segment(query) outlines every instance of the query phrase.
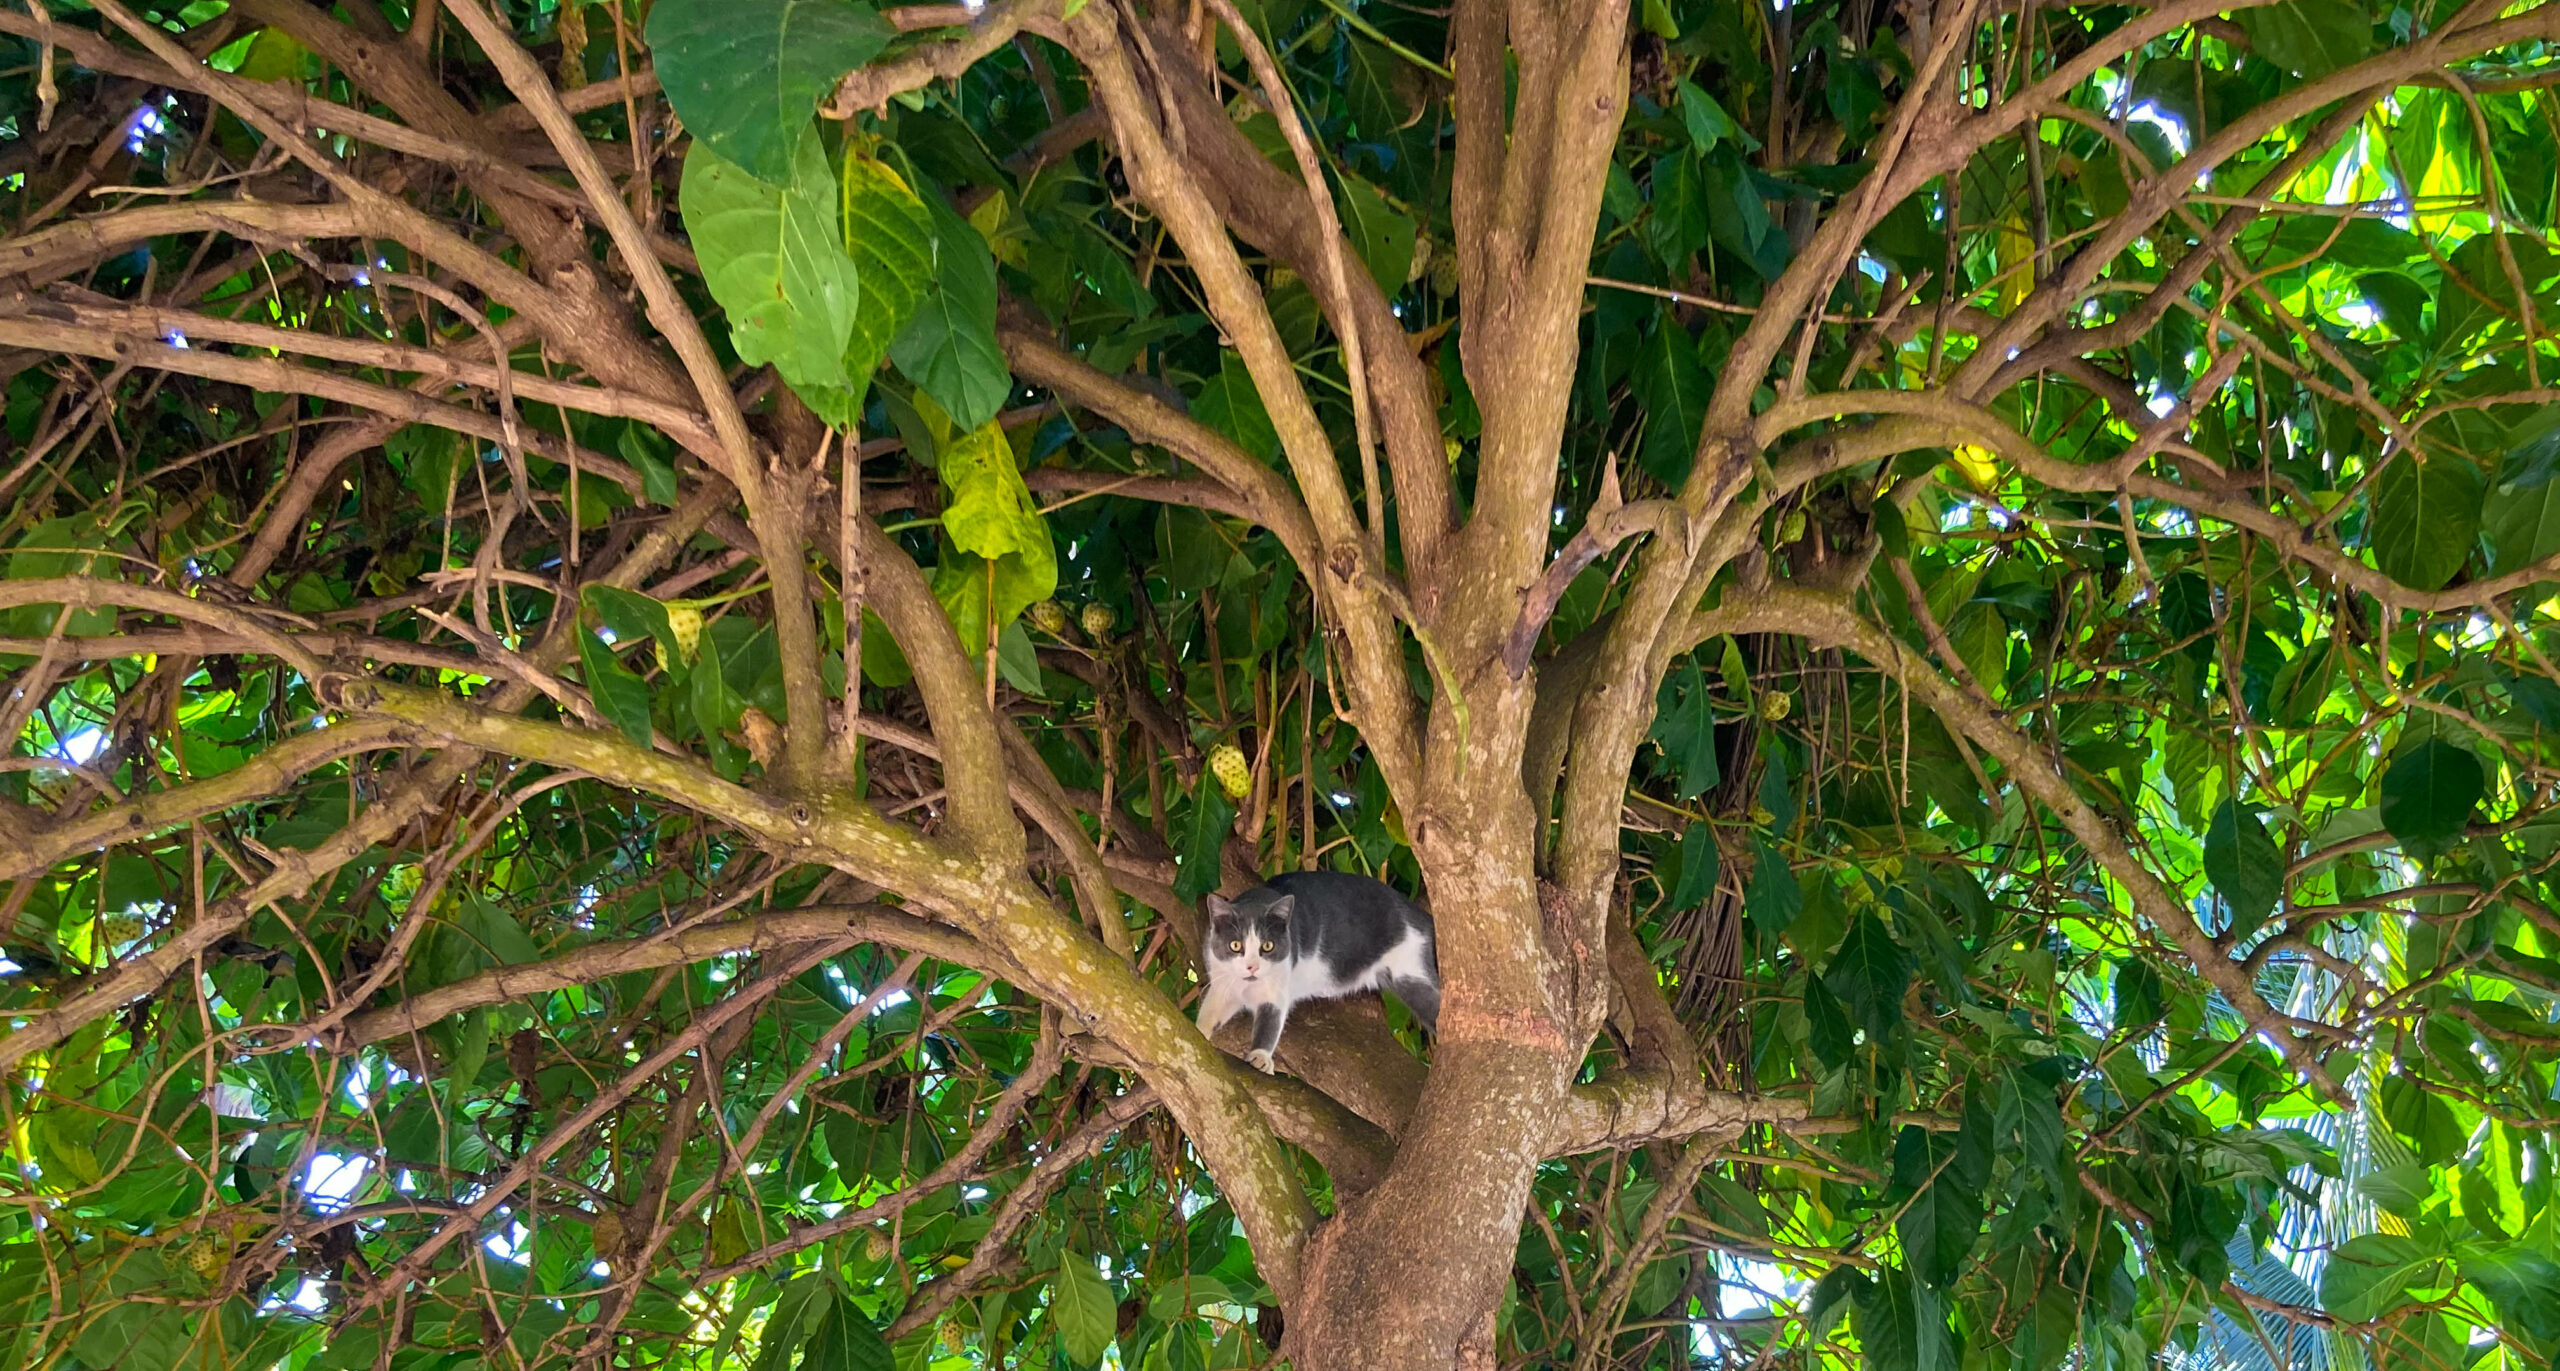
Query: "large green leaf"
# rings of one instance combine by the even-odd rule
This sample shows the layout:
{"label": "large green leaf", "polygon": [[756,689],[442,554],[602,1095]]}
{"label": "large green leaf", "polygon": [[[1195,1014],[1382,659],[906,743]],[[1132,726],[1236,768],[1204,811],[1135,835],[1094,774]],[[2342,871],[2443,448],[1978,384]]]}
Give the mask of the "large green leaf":
{"label": "large green leaf", "polygon": [[2488,502],[2483,522],[2491,547],[2488,570],[2491,575],[2503,575],[2560,555],[2560,482],[2545,481],[2532,487],[2503,494]]}
{"label": "large green leaf", "polygon": [[1216,889],[1223,880],[1221,854],[1234,826],[1236,815],[1221,786],[1204,776],[1197,789],[1195,802],[1184,830],[1174,888],[1177,895],[1186,900],[1197,900]]}
{"label": "large green leaf", "polygon": [[1672,907],[1683,909],[1700,907],[1714,891],[1720,874],[1721,854],[1712,822],[1699,819],[1689,824],[1679,845],[1679,875],[1671,897]]}
{"label": "large green leaf", "polygon": [[816,1325],[801,1361],[799,1371],[896,1371],[890,1347],[850,1298],[839,1292]]}
{"label": "large green leaf", "polygon": [[2278,0],[2272,4],[2239,9],[2232,16],[2249,38],[2257,54],[2302,78],[2316,78],[2365,58],[2374,51],[2373,22],[2362,5],[2352,0]]}
{"label": "large green leaf", "polygon": [[2379,808],[2382,825],[2416,857],[2431,857],[2462,835],[2472,813],[2484,793],[2485,777],[2478,758],[2469,751],[2441,738],[2428,738],[2398,756],[2383,777]]}
{"label": "large green leaf", "polygon": [[790,1371],[794,1352],[809,1338],[832,1311],[835,1303],[829,1278],[814,1274],[797,1277],[784,1285],[764,1326],[753,1371]]}
{"label": "large green leaf", "polygon": [[2408,1301],[2411,1287],[2425,1287],[2436,1282],[2443,1257],[2441,1251],[2410,1236],[2378,1233],[2351,1238],[2331,1252],[2320,1283],[2320,1306],[2338,1317],[2359,1322],[2372,1319]]}
{"label": "large green leaf", "polygon": [[935,195],[926,200],[934,222],[934,281],[906,327],[891,343],[889,353],[899,370],[939,405],[959,429],[972,429],[993,419],[1012,391],[1012,378],[994,334],[997,294],[994,261],[983,238]]}
{"label": "large green leaf", "polygon": [[2459,1268],[2464,1278],[2490,1297],[2507,1326],[2547,1346],[2560,1342],[2560,1260],[2516,1242],[2468,1245],[2458,1252]]}
{"label": "large green leaf", "polygon": [[644,748],[651,745],[650,694],[645,681],[621,664],[614,651],[593,633],[580,630],[579,647],[587,686],[599,711],[635,743]]}
{"label": "large green leaf", "polygon": [[1901,1000],[1911,973],[1911,961],[1881,920],[1870,914],[1857,917],[1824,974],[1825,986],[1845,1004],[1855,1022],[1866,1031],[1870,1046],[1880,1045],[1901,1021]]}
{"label": "large green leaf", "polygon": [[820,101],[842,76],[872,60],[894,34],[871,5],[853,0],[658,0],[649,12],[647,34],[664,91],[688,130],[723,157],[762,178],[788,180],[796,149]]}
{"label": "large green leaf", "polygon": [[[117,560],[104,554],[109,541],[96,518],[86,513],[44,520],[28,532],[8,558],[7,579],[20,580],[82,577],[119,580]],[[113,609],[93,608],[72,609],[66,614],[59,603],[23,605],[0,611],[0,631],[12,636],[45,637],[59,629],[69,637],[101,636],[114,632],[115,616]]]}
{"label": "large green leaf", "polygon": [[166,1304],[123,1301],[99,1309],[72,1345],[86,1364],[123,1371],[174,1371],[187,1355],[191,1336],[184,1309]]}
{"label": "large green leaf", "polygon": [[2165,995],[2160,974],[2147,960],[2136,957],[2119,964],[2113,983],[2113,1015],[2115,1028],[2120,1033],[2140,1030],[2158,1024],[2166,1013]]}
{"label": "large green leaf", "polygon": [[1241,448],[1267,463],[1279,453],[1279,439],[1259,392],[1240,356],[1231,350],[1221,350],[1219,371],[1205,381],[1201,393],[1191,406],[1193,416],[1236,441]]}
{"label": "large green leaf", "polygon": [[2282,891],[2286,866],[2284,855],[2255,811],[2234,798],[2220,806],[2206,835],[2203,858],[2206,875],[2231,908],[2231,936],[2244,937],[2261,925],[2275,908]]}
{"label": "large green leaf", "polygon": [[1661,751],[1674,779],[1674,794],[1683,801],[1694,799],[1718,783],[1721,774],[1716,742],[1711,692],[1694,657],[1673,672],[1660,691],[1650,739]]}
{"label": "large green leaf", "polygon": [[742,362],[773,365],[787,383],[808,395],[847,389],[846,357],[862,292],[858,270],[842,244],[835,178],[813,136],[803,140],[782,185],[760,180],[698,141],[687,159],[681,191],[682,214],[712,294],[729,318],[732,342]]}
{"label": "large green leaf", "polygon": [[1341,177],[1342,225],[1361,260],[1382,291],[1391,296],[1403,288],[1414,257],[1416,229],[1412,219],[1393,208],[1378,190],[1354,176]]}
{"label": "large green leaf", "polygon": [[2444,1100],[2405,1075],[2396,1073],[2384,1077],[2374,1092],[2383,1121],[2408,1144],[2420,1162],[2432,1165],[2450,1164],[2459,1160],[2467,1148],[2468,1136]]}
{"label": "large green leaf", "polygon": [[2446,456],[2423,462],[2406,456],[2390,461],[2373,485],[2370,543],[2377,567],[2394,580],[2421,591],[2441,588],[2463,568],[2480,528],[2484,490],[2479,470],[2463,460]]}
{"label": "large green leaf", "polygon": [[1696,340],[1667,310],[1636,354],[1632,385],[1645,410],[1645,429],[1637,459],[1644,470],[1667,485],[1676,485],[1686,477],[1692,464],[1713,383],[1699,363]]}
{"label": "large green leaf", "polygon": [[1952,1371],[1955,1363],[1938,1294],[1916,1281],[1908,1271],[1890,1268],[1877,1273],[1873,1280],[1855,1287],[1852,1325],[1863,1353],[1862,1364],[1873,1371]]}
{"label": "large green leaf", "polygon": [[1100,1276],[1091,1258],[1070,1250],[1061,1253],[1057,1276],[1051,1287],[1051,1315],[1059,1334],[1061,1348],[1077,1366],[1095,1366],[1117,1334],[1117,1302],[1109,1285]]}
{"label": "large green leaf", "polygon": [[1916,1126],[1901,1129],[1894,1153],[1895,1187],[1914,1191],[1895,1220],[1895,1230],[1913,1278],[1936,1289],[1953,1283],[1978,1240],[1987,1201],[1983,1189],[1991,1168],[1986,1125],[1941,1135]]}

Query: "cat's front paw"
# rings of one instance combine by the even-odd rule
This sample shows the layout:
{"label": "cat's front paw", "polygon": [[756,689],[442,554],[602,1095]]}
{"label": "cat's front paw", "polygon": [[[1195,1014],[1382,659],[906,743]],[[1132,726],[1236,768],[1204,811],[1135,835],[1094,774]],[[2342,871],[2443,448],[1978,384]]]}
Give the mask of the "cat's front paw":
{"label": "cat's front paw", "polygon": [[1266,1074],[1272,1074],[1274,1070],[1274,1057],[1272,1051],[1253,1049],[1246,1054],[1246,1061],[1256,1069]]}

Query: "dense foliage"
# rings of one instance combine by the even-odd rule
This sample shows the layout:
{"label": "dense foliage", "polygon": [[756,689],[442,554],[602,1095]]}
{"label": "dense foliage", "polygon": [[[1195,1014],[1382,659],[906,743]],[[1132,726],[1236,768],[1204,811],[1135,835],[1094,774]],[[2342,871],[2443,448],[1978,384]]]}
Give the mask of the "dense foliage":
{"label": "dense foliage", "polygon": [[[2560,1354],[2560,334],[2560,8],[2428,0],[2133,4],[1714,0],[1028,0],[884,10],[848,0],[36,0],[0,15],[0,359],[9,455],[0,464],[0,1117],[0,1363],[62,1371],[1050,1367],[1855,1365],[1898,1371],[2204,1366],[2526,1371]],[[1376,1001],[1301,1012],[1269,1078],[1208,1047],[1186,1023],[1201,896],[1308,866],[1375,873],[1433,904],[1451,998],[1437,1040]]]}

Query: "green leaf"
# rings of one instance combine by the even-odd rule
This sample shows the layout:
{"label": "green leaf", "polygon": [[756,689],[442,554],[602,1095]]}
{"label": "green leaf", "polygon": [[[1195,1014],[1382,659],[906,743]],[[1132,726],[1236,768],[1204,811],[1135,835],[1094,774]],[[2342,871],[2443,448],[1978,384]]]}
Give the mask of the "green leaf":
{"label": "green leaf", "polygon": [[2166,999],[2160,974],[2146,961],[2137,957],[2126,960],[2118,966],[2113,984],[2114,1026],[2119,1034],[2156,1026],[2166,1015]]}
{"label": "green leaf", "polygon": [[746,704],[726,683],[717,651],[701,651],[696,657],[689,675],[691,709],[696,722],[707,742],[718,743],[722,734],[737,727]]}
{"label": "green leaf", "polygon": [[476,894],[461,897],[456,907],[457,922],[488,959],[499,965],[520,965],[540,959],[541,953],[519,921],[500,905]]}
{"label": "green leaf", "polygon": [[2236,10],[2231,15],[2248,36],[2255,53],[2302,78],[2314,79],[2370,56],[2375,49],[2373,24],[2364,7],[2353,0],[2279,0],[2273,4]]}
{"label": "green leaf", "polygon": [[402,427],[383,442],[384,452],[399,468],[404,486],[419,499],[426,508],[440,514],[448,513],[455,495],[467,493],[456,489],[457,468],[461,467],[461,440],[455,432],[438,426],[415,424]]}
{"label": "green leaf", "polygon": [[797,148],[821,100],[845,74],[870,62],[895,33],[869,4],[846,0],[658,0],[649,13],[646,33],[664,91],[687,129],[720,156],[767,180],[785,181]]}
{"label": "green leaf", "polygon": [[1057,1277],[1052,1286],[1051,1315],[1059,1331],[1061,1347],[1071,1361],[1080,1366],[1094,1366],[1115,1338],[1117,1329],[1117,1304],[1109,1284],[1102,1279],[1092,1259],[1072,1250],[1061,1251]]}
{"label": "green leaf", "polygon": [[1191,407],[1193,416],[1236,441],[1242,449],[1268,464],[1280,451],[1279,438],[1245,364],[1234,350],[1221,350],[1219,372],[1208,380]]}
{"label": "green leaf", "polygon": [[1184,1324],[1168,1328],[1157,1346],[1165,1371],[1208,1371],[1206,1352],[1194,1327]]}
{"label": "green leaf", "polygon": [[1354,176],[1341,176],[1342,225],[1356,251],[1383,293],[1391,297],[1405,286],[1414,256],[1416,228],[1412,219],[1394,209],[1378,190]]}
{"label": "green leaf", "polygon": [[2377,567],[2394,580],[2417,590],[2436,590],[2450,582],[2468,560],[2481,523],[2484,488],[2479,471],[2469,463],[2449,456],[2423,462],[2405,455],[2386,464],[2375,483],[2369,520],[2370,544]]}
{"label": "green leaf", "polygon": [[2560,409],[2547,409],[2517,426],[2508,435],[2510,442],[2501,460],[2495,484],[2500,495],[2551,485],[2560,474]]}
{"label": "green leaf", "polygon": [[1674,794],[1684,802],[1703,794],[1720,781],[1720,763],[1717,755],[1711,693],[1694,658],[1675,670],[1658,693],[1657,707],[1649,738],[1664,754],[1675,778]]}
{"label": "green leaf", "polygon": [[904,330],[892,342],[888,353],[900,371],[948,414],[956,428],[970,430],[993,419],[1012,392],[1012,377],[995,338],[997,287],[994,262],[983,238],[937,196],[926,197],[934,226],[934,282]]}
{"label": "green leaf", "polygon": [[599,711],[638,746],[648,748],[653,738],[650,716],[650,692],[643,679],[622,665],[614,651],[592,632],[579,630],[579,646],[585,682]]}
{"label": "green leaf", "polygon": [[1147,1311],[1157,1322],[1172,1324],[1191,1318],[1200,1306],[1236,1301],[1236,1293],[1214,1275],[1191,1273],[1156,1286],[1147,1301]]}
{"label": "green leaf", "polygon": [[2203,860],[2207,877],[2229,905],[2232,917],[2230,937],[2241,938],[2256,930],[2275,909],[2283,887],[2286,868],[2285,857],[2255,811],[2233,798],[2219,807],[2205,837]]}
{"label": "green leaf", "polygon": [[185,1310],[175,1305],[129,1302],[114,1303],[97,1314],[73,1341],[73,1349],[87,1365],[123,1371],[174,1371],[188,1352],[191,1339]]}
{"label": "green leaf", "polygon": [[814,1330],[798,1371],[896,1371],[890,1348],[880,1334],[849,1297],[839,1292]]}
{"label": "green leaf", "polygon": [[672,507],[679,498],[678,478],[668,454],[669,442],[662,435],[635,422],[626,426],[617,445],[622,456],[641,472],[644,498],[659,505]]}
{"label": "green leaf", "polygon": [[1847,1009],[1819,976],[1807,978],[1803,999],[1808,1028],[1808,1045],[1824,1068],[1834,1069],[1845,1065],[1854,1057],[1858,1044],[1856,1039],[1857,1027],[1850,1019]]}
{"label": "green leaf", "polygon": [[1020,620],[1016,619],[1004,624],[998,635],[997,668],[1001,677],[1027,696],[1038,698],[1046,693],[1045,682],[1038,664],[1035,645]]}
{"label": "green leaf", "polygon": [[2379,811],[2382,824],[2414,858],[2430,859],[2461,838],[2474,809],[2485,792],[2485,777],[2480,762],[2470,751],[2440,738],[2428,738],[2395,759],[2382,779]]}
{"label": "green leaf", "polygon": [[1953,1371],[1954,1360],[1937,1294],[1914,1280],[1910,1272],[1891,1268],[1878,1272],[1874,1280],[1854,1289],[1853,1324],[1863,1354],[1862,1364],[1871,1371]]}
{"label": "green leaf", "polygon": [[2468,1137],[2446,1101],[2408,1077],[2396,1073],[2382,1078],[2376,1095],[2383,1120],[2406,1141],[2420,1162],[2432,1165],[2454,1164],[2468,1149]]}
{"label": "green leaf", "polygon": [[2545,1345],[2560,1342],[2560,1261],[2518,1243],[2466,1245],[2459,1254],[2459,1268],[2464,1278],[2492,1299],[2504,1324]]}
{"label": "green leaf", "polygon": [[1689,473],[1713,385],[1699,362],[1695,338],[1667,311],[1662,312],[1655,329],[1637,352],[1631,383],[1645,411],[1644,437],[1637,456],[1642,469],[1667,485],[1676,487]]}
{"label": "green leaf", "polygon": [[2443,1261],[2441,1253],[2410,1236],[2376,1233],[2353,1237],[2332,1250],[2320,1284],[2320,1307],[2341,1318],[2359,1322],[2372,1319],[2408,1302],[2410,1287],[2427,1288],[2437,1283],[2437,1269]]}
{"label": "green leaf", "polygon": [[1195,902],[1217,888],[1221,880],[1221,854],[1237,817],[1221,786],[1203,773],[1188,826],[1185,830],[1174,889],[1181,898]]}
{"label": "green leaf", "polygon": [[741,361],[751,366],[771,364],[796,391],[822,395],[847,389],[846,355],[862,290],[857,267],[841,246],[835,179],[813,134],[801,142],[783,185],[761,181],[699,141],[687,158],[680,195],[683,216],[712,294],[728,317],[732,342]]}
{"label": "green leaf", "polygon": [[1866,1031],[1870,1047],[1881,1044],[1901,1021],[1901,1001],[1911,973],[1911,962],[1880,919],[1870,914],[1857,917],[1824,974],[1825,986],[1843,1002],[1855,1023]]}
{"label": "green leaf", "polygon": [[2560,555],[2560,483],[2546,482],[2511,493],[2504,493],[2487,504],[2482,525],[2492,547],[2487,569],[2490,575],[2503,575]]}
{"label": "green leaf", "polygon": [[650,597],[611,586],[591,585],[582,588],[585,601],[618,642],[633,642],[653,636],[661,645],[668,661],[677,660],[681,652],[664,603]]}
{"label": "green leaf", "polygon": [[764,1326],[753,1371],[790,1371],[793,1354],[833,1310],[832,1290],[828,1278],[811,1274],[793,1279],[784,1286]]}
{"label": "green leaf", "polygon": [[2377,1169],[2356,1179],[2354,1189],[2388,1212],[2406,1220],[2416,1220],[2435,1191],[2431,1169],[2423,1163],[2412,1162]]}
{"label": "green leaf", "polygon": [[1989,1171],[1988,1140],[1983,1131],[1962,1130],[1952,1135],[1939,1135],[1912,1125],[1901,1130],[1894,1153],[1895,1187],[1915,1191],[1895,1221],[1895,1230],[1913,1278],[1935,1289],[1954,1282],[1979,1237],[1986,1203],[1982,1188]]}
{"label": "green leaf", "polygon": [[1790,926],[1803,907],[1803,891],[1789,861],[1775,842],[1764,839],[1760,842],[1751,879],[1745,894],[1745,911],[1754,927],[1764,934],[1780,933]]}
{"label": "green leaf", "polygon": [[[86,577],[120,580],[117,560],[104,554],[108,540],[94,515],[84,513],[44,520],[31,529],[9,558],[7,579],[22,580]],[[15,637],[47,637],[59,628],[68,637],[101,637],[115,632],[115,611],[104,608],[73,609],[67,615],[59,602],[23,605],[0,611],[0,631]]]}
{"label": "green leaf", "polygon": [[1713,893],[1720,874],[1721,854],[1711,822],[1700,820],[1689,823],[1679,846],[1679,876],[1670,903],[1673,909],[1690,909],[1698,907]]}
{"label": "green leaf", "polygon": [[1689,80],[1683,79],[1678,86],[1680,111],[1694,149],[1702,154],[1713,150],[1719,142],[1728,139],[1740,139],[1756,149],[1758,145],[1730,116],[1712,96]]}
{"label": "green leaf", "polygon": [[2070,1161],[2066,1153],[2066,1126],[2050,1087],[2022,1069],[2006,1071],[1993,1121],[1993,1135],[1997,1144],[2023,1165],[2036,1166],[2057,1195],[2065,1191]]}

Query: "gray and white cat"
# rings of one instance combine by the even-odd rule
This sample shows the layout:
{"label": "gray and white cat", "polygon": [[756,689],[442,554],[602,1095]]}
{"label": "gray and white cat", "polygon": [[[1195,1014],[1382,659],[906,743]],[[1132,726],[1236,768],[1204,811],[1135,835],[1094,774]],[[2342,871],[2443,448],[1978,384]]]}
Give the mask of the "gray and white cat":
{"label": "gray and white cat", "polygon": [[1431,916],[1400,893],[1375,879],[1338,872],[1288,872],[1229,901],[1211,894],[1204,952],[1206,983],[1196,1018],[1205,1035],[1242,1013],[1252,1012],[1255,1032],[1247,1061],[1268,1074],[1288,1016],[1295,1004],[1382,989],[1394,991],[1426,1029],[1436,1029],[1440,992]]}

